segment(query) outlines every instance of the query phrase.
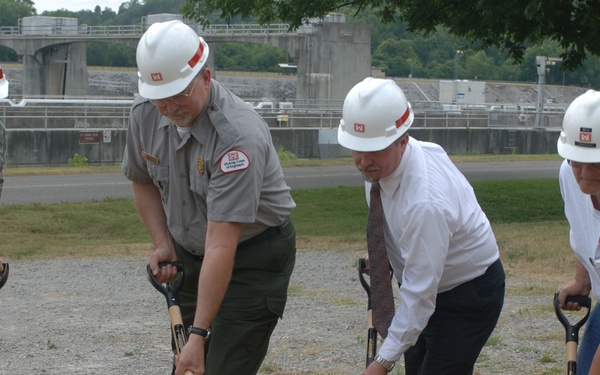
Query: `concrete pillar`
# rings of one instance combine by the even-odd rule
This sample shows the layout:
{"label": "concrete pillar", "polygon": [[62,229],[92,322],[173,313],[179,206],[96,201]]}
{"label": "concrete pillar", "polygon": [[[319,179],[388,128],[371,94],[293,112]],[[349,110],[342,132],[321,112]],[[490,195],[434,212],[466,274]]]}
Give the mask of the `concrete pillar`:
{"label": "concrete pillar", "polygon": [[34,55],[23,55],[23,62],[24,66],[22,78],[22,88],[24,97],[39,96],[45,94],[45,85],[43,80],[44,74],[44,67],[41,58],[43,54],[39,51]]}
{"label": "concrete pillar", "polygon": [[64,45],[56,45],[43,50],[44,66],[45,75],[44,80],[46,87],[46,95],[53,96],[83,96],[87,95],[89,85],[88,80],[85,43],[75,43]]}
{"label": "concrete pillar", "polygon": [[357,83],[371,75],[371,35],[369,26],[365,25],[331,22],[325,22],[318,25],[315,34],[305,38],[302,47],[303,51],[299,53],[297,98],[302,99],[331,100],[343,100],[348,91]]}
{"label": "concrete pillar", "polygon": [[23,81],[23,95],[27,97],[36,96],[87,96],[89,87],[86,57],[86,48],[85,43],[72,43],[74,44],[55,45],[35,51],[35,55],[23,55],[24,68]]}

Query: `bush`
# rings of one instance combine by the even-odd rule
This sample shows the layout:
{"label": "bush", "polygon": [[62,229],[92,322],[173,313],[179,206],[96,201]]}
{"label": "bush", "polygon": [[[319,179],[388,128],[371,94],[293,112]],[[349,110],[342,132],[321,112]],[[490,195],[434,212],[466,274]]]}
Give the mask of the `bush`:
{"label": "bush", "polygon": [[290,151],[285,150],[282,146],[280,146],[277,151],[278,155],[280,161],[290,161],[297,160],[297,156],[296,156]]}
{"label": "bush", "polygon": [[68,159],[69,165],[72,167],[78,167],[87,166],[88,164],[88,159],[85,157],[78,155],[80,154],[75,153],[73,157]]}

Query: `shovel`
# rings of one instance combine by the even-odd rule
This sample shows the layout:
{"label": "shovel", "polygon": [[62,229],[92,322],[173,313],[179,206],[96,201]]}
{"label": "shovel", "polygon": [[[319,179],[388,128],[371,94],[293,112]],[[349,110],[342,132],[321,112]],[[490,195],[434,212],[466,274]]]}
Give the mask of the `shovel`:
{"label": "shovel", "polygon": [[566,337],[566,375],[577,375],[577,351],[579,339],[579,330],[586,322],[589,316],[591,308],[591,298],[582,296],[570,296],[566,298],[566,302],[577,302],[581,307],[586,308],[586,314],[576,323],[572,325],[569,319],[560,308],[558,301],[559,292],[556,292],[554,299],[554,309],[557,317],[565,329]]}

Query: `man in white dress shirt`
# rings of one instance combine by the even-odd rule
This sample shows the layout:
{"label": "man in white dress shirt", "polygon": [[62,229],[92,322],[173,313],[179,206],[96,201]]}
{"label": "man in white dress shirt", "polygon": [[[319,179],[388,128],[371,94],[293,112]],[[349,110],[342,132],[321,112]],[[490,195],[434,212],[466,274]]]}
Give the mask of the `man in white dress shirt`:
{"label": "man in white dress shirt", "polygon": [[[2,191],[4,180],[3,175],[3,171],[6,164],[7,158],[7,142],[6,129],[4,123],[0,120],[0,196]],[[0,100],[8,97],[9,88],[9,84],[3,71],[0,65]]]}
{"label": "man in white dress shirt", "polygon": [[388,258],[395,277],[400,285],[395,314],[375,360],[362,374],[386,374],[404,354],[406,375],[454,375],[473,374],[476,359],[495,327],[503,305],[505,288],[505,277],[495,237],[489,222],[478,203],[472,188],[439,145],[415,140],[407,132],[413,121],[414,114],[401,89],[391,80],[367,78],[351,89],[344,101],[343,116],[338,131],[339,143],[352,151],[354,162],[366,181],[367,201],[372,182],[379,182],[384,212],[384,234]]}
{"label": "man in white dress shirt", "polygon": [[[568,310],[577,310],[581,307],[575,302],[566,302],[567,296],[588,295],[592,293],[596,300],[600,300],[600,95],[599,91],[589,90],[573,101],[568,108],[563,119],[561,134],[557,143],[558,153],[565,158],[561,166],[559,174],[560,189],[564,204],[565,215],[570,225],[570,245],[577,258],[575,273],[573,280],[563,285],[558,298],[561,308]],[[600,374],[600,354],[596,354],[600,343],[600,309],[595,305],[586,324],[577,355],[577,372],[584,374]]]}

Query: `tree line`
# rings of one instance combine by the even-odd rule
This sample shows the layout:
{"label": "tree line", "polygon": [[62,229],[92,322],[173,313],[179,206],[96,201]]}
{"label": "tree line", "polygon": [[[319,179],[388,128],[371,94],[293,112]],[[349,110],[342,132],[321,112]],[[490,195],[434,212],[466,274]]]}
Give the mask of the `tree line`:
{"label": "tree line", "polygon": [[[564,50],[559,41],[548,38],[525,48],[519,62],[509,51],[498,48],[476,48],[471,41],[454,36],[447,28],[440,26],[426,33],[417,33],[410,30],[406,22],[382,22],[377,10],[368,8],[358,12],[347,11],[345,22],[367,24],[371,27],[372,41],[372,65],[385,70],[387,76],[435,79],[459,79],[493,81],[537,82],[536,56],[558,57]],[[117,10],[97,6],[92,10],[82,10],[75,12],[59,9],[38,14],[33,0],[0,0],[0,26],[17,26],[20,18],[36,15],[56,17],[76,17],[80,25],[124,25],[141,24],[143,15],[166,13],[180,13],[187,0],[132,0],[123,2]],[[270,46],[232,42],[215,44],[212,49],[215,56],[216,69],[239,71],[280,71],[278,63],[293,63],[285,51]],[[560,62],[547,68],[546,83],[560,85],[573,85],[593,88],[600,87],[600,59],[589,54],[578,68],[572,71],[563,70]],[[118,44],[87,43],[87,64],[93,66],[135,67],[135,50]],[[18,62],[19,58],[13,50],[0,45],[0,62]],[[257,23],[257,17],[238,15],[227,20],[231,23]],[[207,21],[214,24],[225,23],[218,12],[214,12]]]}

